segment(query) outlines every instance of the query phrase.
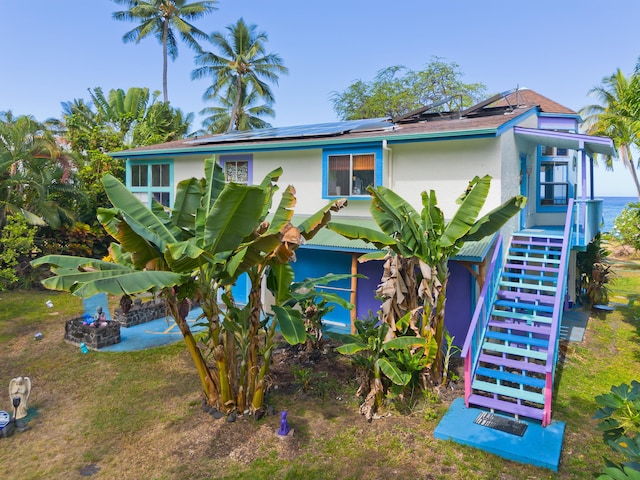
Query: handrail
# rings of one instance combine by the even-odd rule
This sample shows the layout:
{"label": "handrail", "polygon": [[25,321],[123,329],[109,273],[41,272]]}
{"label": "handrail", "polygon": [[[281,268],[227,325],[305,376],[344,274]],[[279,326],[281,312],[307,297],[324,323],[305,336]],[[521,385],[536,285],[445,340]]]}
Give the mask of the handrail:
{"label": "handrail", "polygon": [[464,359],[465,403],[469,406],[468,400],[471,393],[471,380],[476,366],[484,331],[489,320],[497,283],[500,276],[502,264],[502,246],[503,238],[500,233],[495,244],[494,251],[488,270],[485,277],[485,281],[478,300],[460,356]]}
{"label": "handrail", "polygon": [[545,399],[544,410],[542,424],[544,426],[549,425],[551,421],[551,406],[554,376],[558,353],[559,334],[561,314],[564,303],[566,278],[568,270],[568,255],[570,250],[573,226],[574,209],[573,208],[573,199],[569,199],[567,211],[567,217],[565,221],[563,240],[560,258],[560,264],[561,270],[559,271],[553,310],[550,336],[545,369],[546,374]]}

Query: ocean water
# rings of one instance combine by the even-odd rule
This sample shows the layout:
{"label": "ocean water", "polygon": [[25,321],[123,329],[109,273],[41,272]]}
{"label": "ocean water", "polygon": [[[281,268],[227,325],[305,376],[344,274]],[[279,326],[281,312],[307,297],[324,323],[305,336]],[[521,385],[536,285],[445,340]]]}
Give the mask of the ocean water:
{"label": "ocean water", "polygon": [[628,203],[638,202],[638,197],[598,197],[603,199],[603,216],[604,224],[602,230],[604,232],[610,232],[613,228],[613,221],[622,211]]}

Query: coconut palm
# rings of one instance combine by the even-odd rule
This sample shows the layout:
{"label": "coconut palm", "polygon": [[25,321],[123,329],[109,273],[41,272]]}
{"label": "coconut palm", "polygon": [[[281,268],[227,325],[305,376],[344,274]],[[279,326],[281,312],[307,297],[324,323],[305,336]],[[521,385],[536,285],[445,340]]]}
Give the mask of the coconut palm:
{"label": "coconut palm", "polygon": [[160,42],[163,48],[163,87],[164,103],[168,102],[167,79],[167,60],[169,56],[173,61],[179,55],[175,30],[186,44],[197,51],[201,50],[196,38],[206,39],[207,35],[189,22],[196,20],[217,9],[217,0],[207,0],[188,3],[184,0],[113,0],[116,4],[124,5],[130,9],[114,12],[112,16],[115,20],[132,21],[140,21],[139,25],[125,34],[122,39],[126,43],[134,41],[137,43],[147,36],[152,35]]}
{"label": "coconut palm", "polygon": [[[260,100],[258,93],[254,90],[249,91],[245,89],[240,100],[240,107],[235,122],[234,129],[240,131],[265,128],[270,128],[271,124],[263,120],[261,116],[274,117],[275,113],[269,103],[258,105],[255,104]],[[236,94],[235,84],[229,88],[227,95],[214,96],[210,99],[218,102],[222,105],[216,106],[206,107],[200,111],[200,115],[207,115],[202,124],[207,133],[222,133],[226,131],[231,122],[231,113],[235,104]]]}
{"label": "coconut palm", "polygon": [[237,126],[243,100],[248,101],[251,96],[246,94],[245,90],[250,90],[270,104],[275,101],[269,83],[278,84],[279,75],[289,73],[278,54],[266,53],[265,47],[268,37],[266,33],[257,31],[257,25],[247,25],[241,17],[234,25],[227,26],[228,36],[216,31],[210,35],[209,40],[221,53],[220,55],[210,52],[202,52],[195,57],[196,64],[201,66],[192,71],[192,79],[199,79],[207,77],[213,77],[213,84],[205,91],[203,98],[208,99],[213,98],[221,92],[235,92],[235,97],[226,132],[230,131]]}
{"label": "coconut palm", "polygon": [[[624,166],[629,172],[633,180],[640,199],[640,184],[637,172],[637,163],[632,156],[632,148],[640,146],[640,73],[635,73],[628,79],[619,68],[614,74],[603,79],[601,85],[594,87],[588,93],[596,97],[599,103],[586,106],[581,110],[581,114],[585,117],[584,126],[589,134],[606,136],[612,139]],[[608,169],[613,169],[613,160],[612,156],[606,156],[605,161]]]}

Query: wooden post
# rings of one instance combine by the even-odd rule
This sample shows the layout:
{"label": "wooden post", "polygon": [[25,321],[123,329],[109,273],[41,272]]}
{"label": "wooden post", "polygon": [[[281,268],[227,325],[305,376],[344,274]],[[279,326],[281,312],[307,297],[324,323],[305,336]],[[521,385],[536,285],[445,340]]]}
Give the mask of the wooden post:
{"label": "wooden post", "polygon": [[354,334],[356,333],[355,322],[357,318],[357,309],[356,305],[357,297],[357,279],[355,276],[358,272],[358,266],[357,255],[359,254],[352,253],[351,270],[351,274],[353,275],[351,279],[351,286],[350,301],[355,307],[350,311],[351,329],[351,333]]}

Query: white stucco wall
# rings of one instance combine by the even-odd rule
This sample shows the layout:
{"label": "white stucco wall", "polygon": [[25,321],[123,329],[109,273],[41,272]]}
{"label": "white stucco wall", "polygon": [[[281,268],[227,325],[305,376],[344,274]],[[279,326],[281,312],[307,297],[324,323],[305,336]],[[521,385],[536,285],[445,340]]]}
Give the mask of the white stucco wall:
{"label": "white stucco wall", "polygon": [[212,155],[207,154],[198,154],[196,155],[184,155],[173,157],[174,165],[174,183],[176,187],[179,182],[193,177],[198,178],[202,178],[204,175],[204,160]]}
{"label": "white stucco wall", "polygon": [[393,153],[393,177],[389,186],[417,209],[421,210],[421,192],[435,190],[439,206],[443,211],[446,218],[450,218],[459,206],[454,202],[466,189],[470,180],[477,176],[492,175],[491,187],[484,211],[488,211],[501,204],[501,187],[500,144],[494,137],[486,139],[451,140],[395,145],[391,146]]}

